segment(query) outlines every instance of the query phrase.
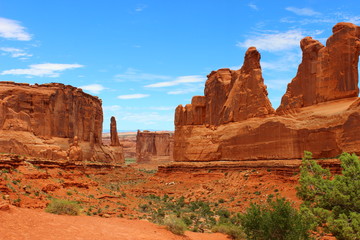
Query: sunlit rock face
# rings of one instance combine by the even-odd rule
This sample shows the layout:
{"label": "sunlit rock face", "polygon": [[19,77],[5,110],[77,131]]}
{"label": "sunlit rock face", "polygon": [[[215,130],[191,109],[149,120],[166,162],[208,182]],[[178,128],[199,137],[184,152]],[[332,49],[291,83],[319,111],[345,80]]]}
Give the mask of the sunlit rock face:
{"label": "sunlit rock face", "polygon": [[205,96],[196,96],[192,99],[192,103],[185,106],[179,105],[175,112],[174,161],[221,161],[264,159],[300,159],[304,150],[313,151],[314,157],[321,158],[335,157],[343,151],[360,153],[360,107],[358,95],[358,61],[360,49],[360,27],[350,23],[337,23],[333,29],[333,35],[329,37],[325,46],[310,37],[305,38],[299,42],[304,55],[296,76],[289,84],[280,106],[275,112],[270,103],[261,73],[260,61],[260,54],[252,46],[246,53],[244,63],[240,70],[220,69],[209,74],[205,86]]}
{"label": "sunlit rock face", "polygon": [[281,104],[277,111],[279,113],[284,113],[289,110],[314,105],[323,102],[351,97],[357,97],[359,92],[358,85],[358,63],[360,48],[360,27],[350,23],[338,23],[333,28],[333,35],[328,38],[325,47],[320,42],[309,37],[302,39],[300,45],[303,52],[302,62],[299,66],[297,74],[293,80],[288,85],[287,91],[282,98]]}
{"label": "sunlit rock face", "polygon": [[116,159],[111,148],[102,146],[102,127],[103,119],[102,104],[100,99],[85,93],[81,89],[66,85],[56,83],[37,85],[33,85],[9,82],[0,82],[0,151],[3,152],[20,154],[51,159],[59,159],[76,158],[76,161],[85,161],[122,162],[124,159]]}

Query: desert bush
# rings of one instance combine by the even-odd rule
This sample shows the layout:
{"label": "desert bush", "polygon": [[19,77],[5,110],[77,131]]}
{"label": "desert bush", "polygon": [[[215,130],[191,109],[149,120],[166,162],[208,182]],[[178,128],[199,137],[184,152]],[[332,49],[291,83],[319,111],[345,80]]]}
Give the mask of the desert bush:
{"label": "desert bush", "polygon": [[77,203],[72,201],[57,199],[53,199],[48,205],[45,210],[47,212],[55,214],[64,215],[79,215],[81,210],[81,206]]}
{"label": "desert bush", "polygon": [[246,236],[242,228],[236,225],[227,223],[229,224],[225,224],[215,225],[212,229],[213,232],[219,232],[228,235],[234,240],[239,240],[246,239]]}
{"label": "desert bush", "polygon": [[298,195],[304,202],[303,208],[314,218],[317,223],[327,231],[332,233],[339,240],[360,240],[360,162],[358,157],[354,154],[343,153],[339,158],[341,162],[342,171],[342,175],[338,175],[332,176],[328,169],[324,169],[312,159],[312,155],[310,152],[305,152],[301,167],[298,191]]}
{"label": "desert bush", "polygon": [[291,203],[282,198],[278,198],[274,200],[269,199],[267,204],[259,205],[253,204],[247,209],[245,213],[240,216],[241,220],[241,224],[247,236],[247,239],[260,240],[301,240],[310,239],[309,232],[311,225],[300,212],[291,206]]}
{"label": "desert bush", "polygon": [[183,221],[183,220],[174,216],[167,216],[164,221],[164,225],[166,226],[168,230],[177,235],[184,235],[184,233],[186,229],[186,225]]}

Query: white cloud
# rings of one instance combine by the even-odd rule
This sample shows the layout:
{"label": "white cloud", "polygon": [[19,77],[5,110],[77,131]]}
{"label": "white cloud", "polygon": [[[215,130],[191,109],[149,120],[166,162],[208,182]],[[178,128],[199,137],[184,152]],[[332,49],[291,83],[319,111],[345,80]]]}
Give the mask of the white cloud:
{"label": "white cloud", "polygon": [[4,18],[0,18],[0,37],[2,37],[8,39],[24,41],[28,41],[31,40],[31,35],[25,31],[25,27],[21,26],[21,24],[17,21],[9,19]]}
{"label": "white cloud", "polygon": [[177,95],[190,93],[198,91],[198,89],[190,88],[186,89],[184,89],[171,91],[167,92],[167,94],[172,95]]}
{"label": "white cloud", "polygon": [[148,125],[158,124],[160,122],[172,122],[174,118],[173,113],[169,114],[160,114],[156,112],[148,112],[136,113],[135,113],[126,112],[121,114],[123,115],[119,118],[122,120],[141,123]]}
{"label": "white cloud", "polygon": [[293,70],[297,68],[301,61],[302,52],[301,52],[300,48],[295,51],[288,51],[282,54],[280,57],[276,58],[276,54],[272,59],[271,61],[261,60],[261,65],[262,69],[276,71],[282,72],[286,72],[288,71],[293,72]]}
{"label": "white cloud", "polygon": [[249,6],[249,7],[255,10],[258,10],[258,8],[255,4],[251,3],[247,5]]}
{"label": "white cloud", "polygon": [[45,63],[43,64],[34,64],[29,66],[29,68],[25,69],[14,69],[6,70],[1,73],[1,75],[24,75],[42,77],[59,77],[61,71],[72,69],[84,67],[83,65],[77,64],[63,64],[49,63]]}
{"label": "white cloud", "polygon": [[295,47],[299,47],[299,43],[301,39],[305,37],[304,32],[300,30],[289,30],[285,32],[279,32],[277,31],[273,33],[260,33],[242,42],[237,43],[237,46],[247,48],[254,46],[259,50],[267,51],[269,52],[273,52],[287,50],[291,49]]}
{"label": "white cloud", "polygon": [[302,8],[290,7],[286,7],[288,8],[284,8],[288,11],[295,13],[296,15],[303,16],[312,16],[321,15],[321,13],[319,12],[317,12],[309,8]]}
{"label": "white cloud", "polygon": [[352,16],[342,13],[337,13],[338,16],[341,20],[338,21],[343,21],[352,23],[358,25],[360,24],[360,16]]}
{"label": "white cloud", "polygon": [[106,89],[105,87],[99,84],[92,84],[88,85],[80,86],[81,89],[88,91],[91,93],[95,94],[99,94],[102,91]]}
{"label": "white cloud", "polygon": [[116,75],[115,78],[119,81],[135,81],[154,80],[167,80],[171,79],[171,77],[162,75],[151,74],[147,73],[143,73],[140,71],[136,69],[130,68],[128,68],[125,73]]}
{"label": "white cloud", "polygon": [[11,57],[15,58],[26,59],[32,56],[32,54],[29,54],[24,51],[24,50],[16,48],[7,47],[4,47],[0,48],[1,51],[5,52],[5,55],[10,54]]}
{"label": "white cloud", "polygon": [[136,8],[135,9],[136,12],[140,12],[144,10],[146,7],[147,9],[147,5],[143,4],[138,4]]}
{"label": "white cloud", "polygon": [[116,98],[120,99],[138,99],[147,97],[151,96],[148,94],[131,94],[127,95],[121,95]]}
{"label": "white cloud", "polygon": [[147,85],[144,87],[154,88],[167,87],[174,86],[185,83],[193,83],[204,82],[206,79],[203,77],[199,75],[192,75],[188,76],[184,76],[178,77],[174,80],[172,81],[160,82],[152,84]]}

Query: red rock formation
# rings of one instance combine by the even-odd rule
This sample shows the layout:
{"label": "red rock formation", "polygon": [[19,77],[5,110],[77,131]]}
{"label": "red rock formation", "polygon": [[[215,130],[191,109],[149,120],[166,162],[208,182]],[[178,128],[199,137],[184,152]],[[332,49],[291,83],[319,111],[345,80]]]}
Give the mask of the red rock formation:
{"label": "red rock formation", "polygon": [[291,109],[309,106],[323,102],[350,97],[357,97],[359,92],[358,85],[358,63],[360,48],[360,27],[350,23],[338,23],[333,28],[333,35],[327,40],[325,48],[320,42],[309,37],[304,38],[300,44],[304,55],[296,76],[288,86],[287,90],[282,99],[280,107],[277,110],[278,113],[283,113]]}
{"label": "red rock formation", "polygon": [[78,143],[78,139],[77,136],[75,136],[73,142],[70,146],[70,147],[68,151],[68,158],[69,160],[74,162],[78,161],[82,161],[83,159],[82,153],[82,149],[80,147]]}
{"label": "red rock formation", "polygon": [[124,159],[116,159],[114,153],[119,151],[119,148],[114,152],[112,148],[103,147],[101,141],[103,116],[101,102],[98,98],[85,93],[80,89],[71,86],[56,83],[37,85],[32,85],[20,83],[6,82],[0,82],[0,152],[14,153],[51,159],[66,159],[68,155],[67,152],[73,142],[75,135],[78,140],[78,145],[81,149],[82,153],[82,160],[93,161],[115,161],[122,162]]}
{"label": "red rock formation", "polygon": [[161,161],[171,161],[173,154],[173,143],[172,134],[168,132],[162,132],[138,131],[136,141],[136,152],[137,162]]}
{"label": "red rock formation", "polygon": [[111,117],[110,130],[110,135],[111,141],[110,146],[120,146],[119,138],[118,136],[117,129],[116,120],[114,116]]}
{"label": "red rock formation", "polygon": [[205,97],[199,96],[193,97],[192,102],[184,107],[180,106],[177,107],[175,117],[175,125],[179,126],[184,125],[198,125],[205,124],[218,126],[226,123],[239,121],[254,117],[262,117],[275,112],[267,96],[267,91],[262,76],[260,64],[260,55],[256,48],[250,47],[246,53],[244,63],[241,69],[235,71],[228,69],[220,69],[209,74],[205,86]]}
{"label": "red rock formation", "polygon": [[[247,51],[243,67],[237,71],[226,69],[221,69],[209,75],[205,88],[205,97],[195,97],[201,99],[205,99],[206,104],[196,111],[193,104],[188,104],[185,108],[180,105],[175,112],[174,157],[175,161],[214,161],[223,160],[228,161],[251,160],[300,159],[304,150],[312,151],[315,158],[325,158],[334,157],[344,151],[360,153],[360,131],[358,125],[360,121],[360,101],[358,97],[358,71],[357,67],[360,48],[360,27],[347,23],[339,23],[333,29],[333,35],[328,39],[326,48],[319,42],[307,37],[300,42],[303,50],[303,60],[299,67],[297,75],[289,85],[276,114],[271,107],[263,81],[259,61],[260,57],[258,52],[252,47]],[[201,123],[193,120],[200,118],[205,111],[205,120]]]}
{"label": "red rock formation", "polygon": [[[135,159],[136,157],[136,138],[137,132],[123,132],[119,133],[118,131],[119,142],[121,142],[121,146],[123,150],[124,159],[125,158],[131,158]],[[111,143],[111,138],[110,133],[103,133],[102,138],[104,146],[105,145],[110,145]]]}

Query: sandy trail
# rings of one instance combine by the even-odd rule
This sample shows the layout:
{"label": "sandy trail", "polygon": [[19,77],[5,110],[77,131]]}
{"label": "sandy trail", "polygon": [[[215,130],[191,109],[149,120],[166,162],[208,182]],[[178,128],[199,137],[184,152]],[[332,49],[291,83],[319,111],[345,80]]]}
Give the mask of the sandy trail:
{"label": "sandy trail", "polygon": [[130,220],[118,218],[107,218],[84,216],[68,216],[51,214],[38,210],[11,207],[9,211],[0,211],[0,240],[39,240],[43,239],[52,240],[126,240],[224,240],[228,239],[226,236],[218,233],[214,234],[207,234],[187,232],[185,236],[177,236],[166,230],[165,228],[143,220]]}

